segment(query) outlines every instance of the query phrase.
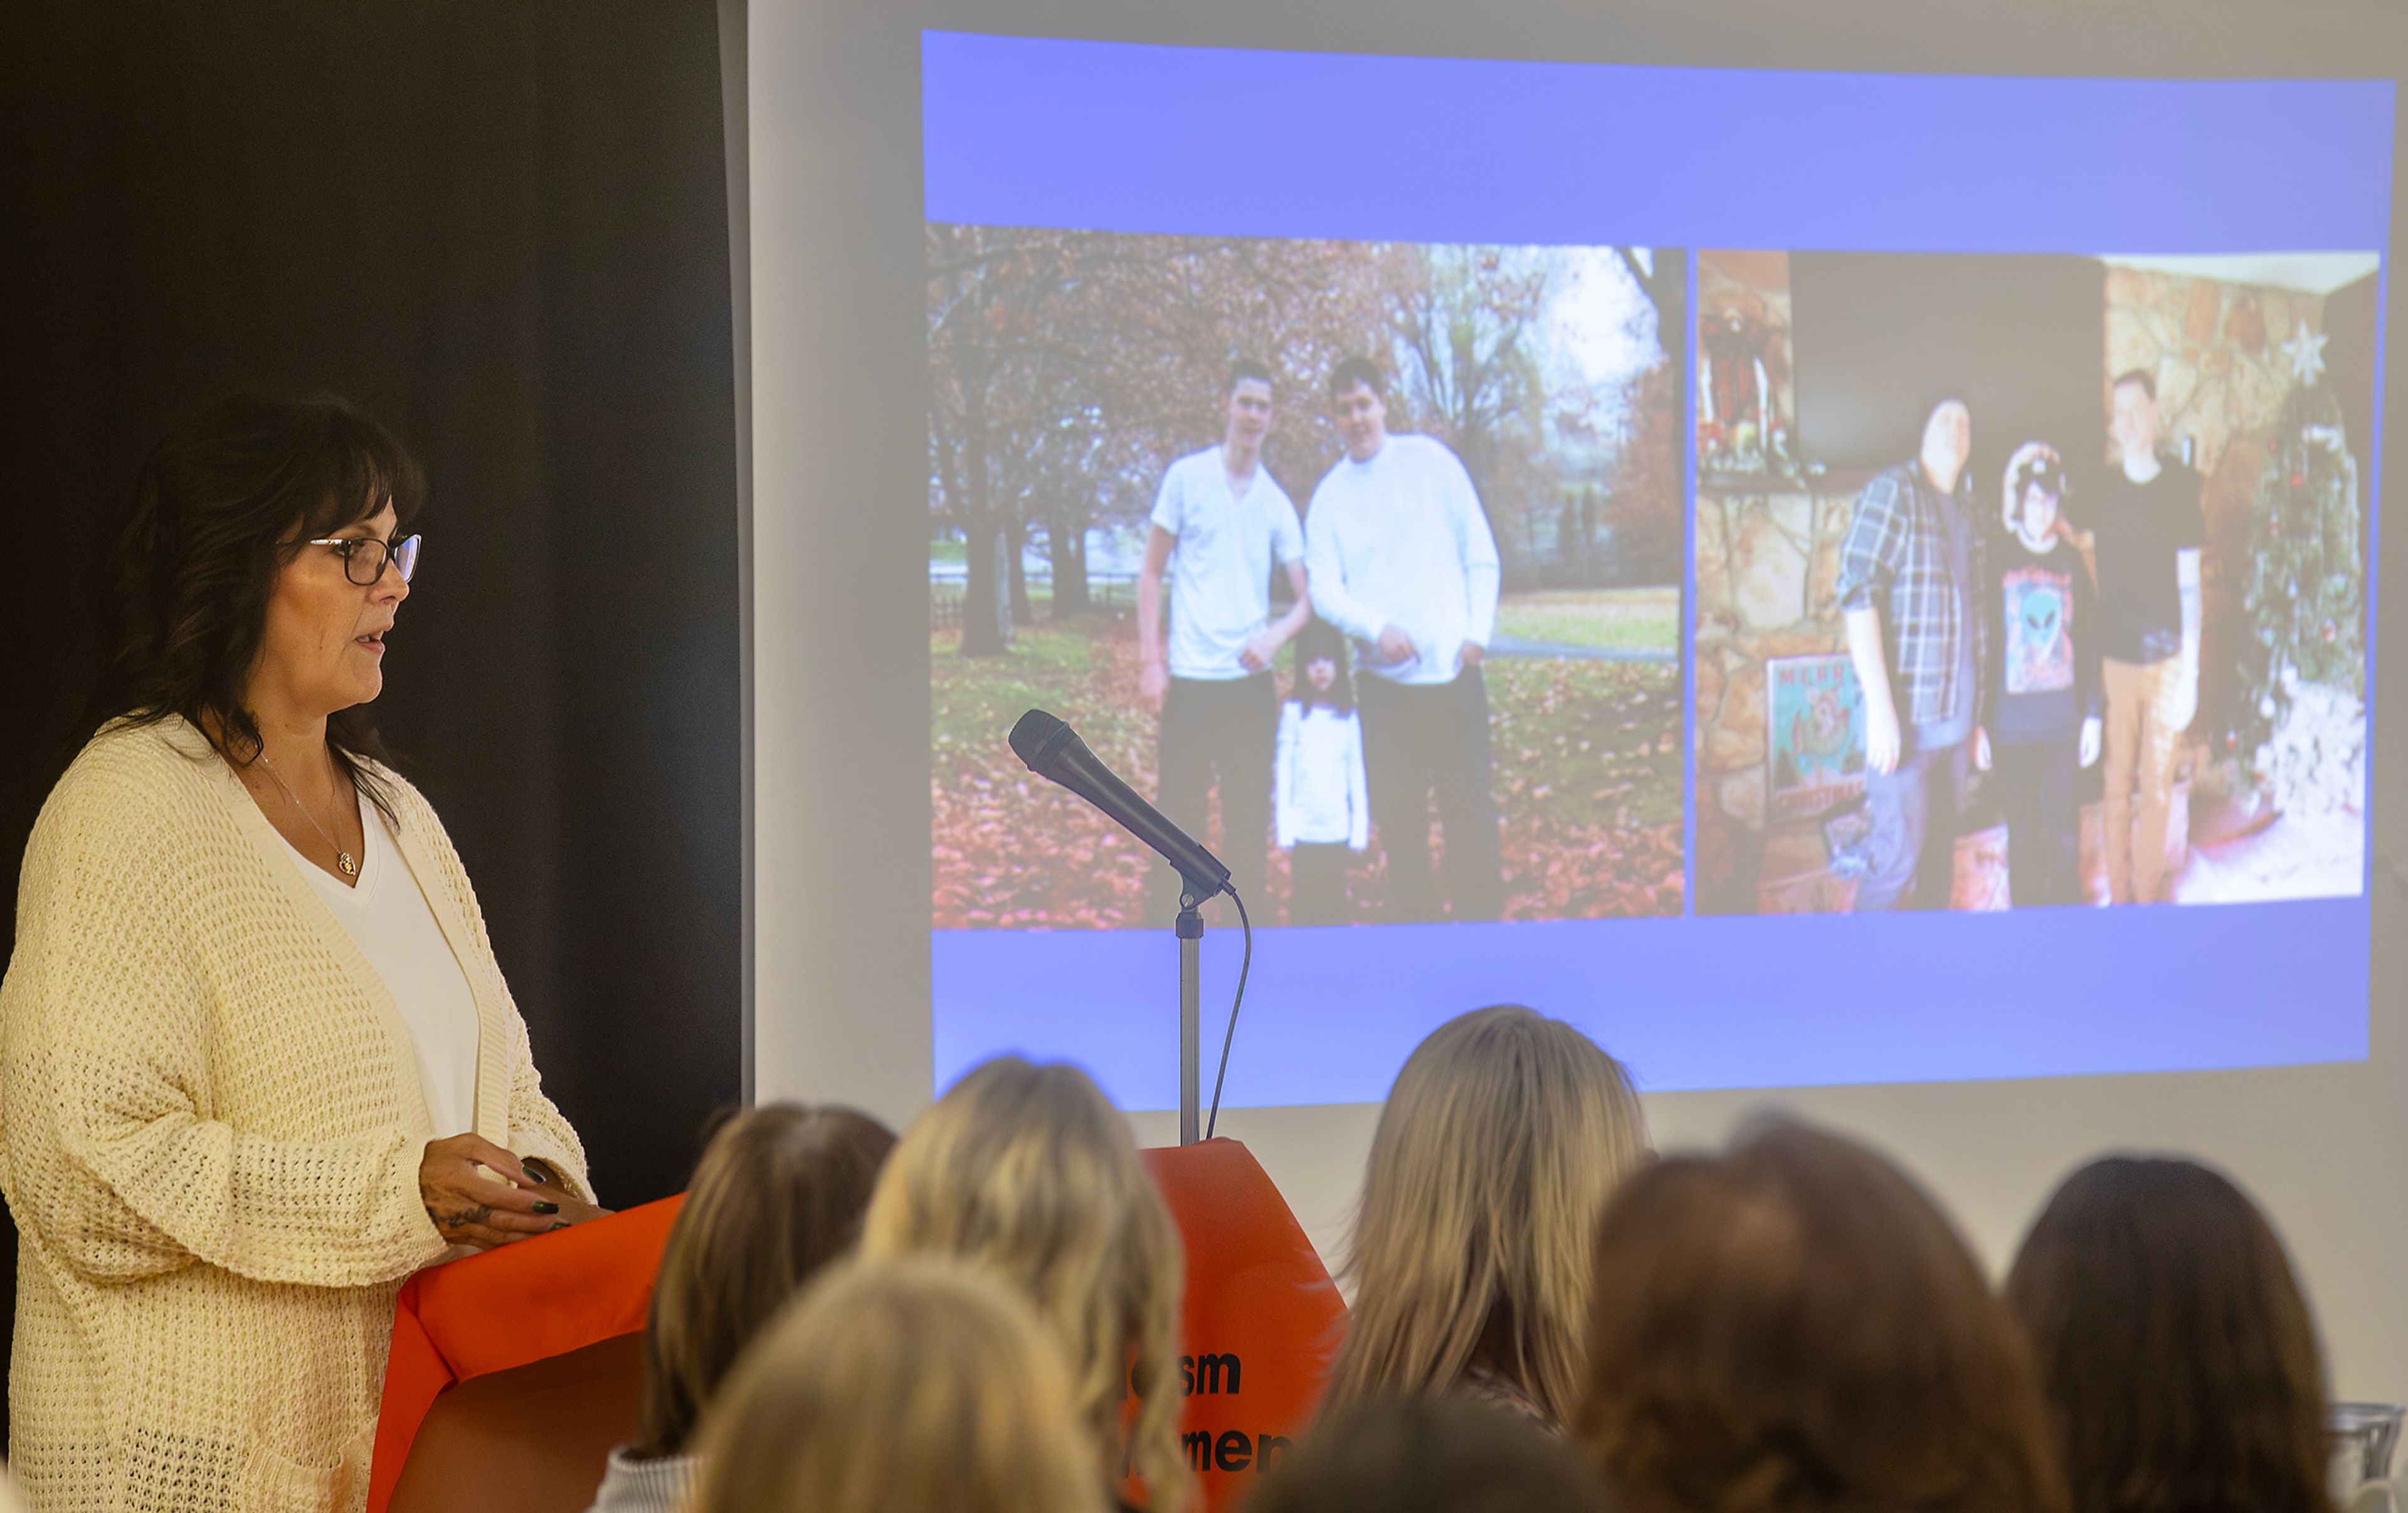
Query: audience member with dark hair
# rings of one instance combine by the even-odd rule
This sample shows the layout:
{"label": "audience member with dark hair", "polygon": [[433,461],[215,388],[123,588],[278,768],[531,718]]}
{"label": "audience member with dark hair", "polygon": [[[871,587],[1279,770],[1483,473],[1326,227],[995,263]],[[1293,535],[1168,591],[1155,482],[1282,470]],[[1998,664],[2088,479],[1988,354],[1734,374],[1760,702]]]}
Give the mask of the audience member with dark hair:
{"label": "audience member with dark hair", "polygon": [[1670,1158],[1633,1176],[1609,1204],[1598,1231],[1585,1394],[1573,1427],[1576,1441],[1626,1513],[2055,1513],[2064,1503],[2045,1413],[2022,1334],[1944,1216],[1899,1170],[1861,1144],[1792,1123],[1774,1121],[1742,1137],[1727,1155]]}
{"label": "audience member with dark hair", "polygon": [[1459,1400],[1422,1397],[1363,1400],[1333,1414],[1294,1450],[1281,1457],[1246,1506],[1246,1513],[1604,1513],[1609,1504],[1597,1481],[1560,1441],[1529,1423]]}
{"label": "audience member with dark hair", "polygon": [[1553,1428],[1565,1420],[1579,1390],[1582,1331],[1591,1280],[1587,1253],[1596,1215],[1611,1192],[1648,1154],[1644,1117],[1624,1068],[1576,1029],[1518,1006],[1497,1005],[1456,1017],[1426,1038],[1400,1071],[1379,1121],[1345,1265],[1357,1288],[1346,1337],[1334,1364],[1328,1402],[1334,1406],[1361,1398],[1460,1389]]}
{"label": "audience member with dark hair", "polygon": [[2114,1157],[2092,1162],[2065,1180],[2028,1233],[2007,1283],[2006,1300],[2028,1332],[2054,1414],[2073,1513],[2329,1513],[2322,1373],[2313,1318],[2277,1235],[2252,1202],[2224,1176],[2188,1160]]}
{"label": "audience member with dark hair", "polygon": [[1099,1487],[1131,1470],[1144,1484],[1150,1513],[1177,1513],[1192,1486],[1180,1441],[1179,1330],[1185,1258],[1168,1206],[1138,1156],[1126,1124],[1091,1079],[1073,1066],[1005,1057],[986,1062],[967,1074],[909,1128],[879,1184],[865,1221],[863,1254],[873,1261],[921,1253],[955,1254],[981,1264],[1027,1296],[1064,1350],[1074,1376],[1074,1399],[1091,1435]]}
{"label": "audience member with dark hair", "polygon": [[704,1473],[695,1513],[1105,1513],[1106,1502],[1060,1348],[1018,1293],[994,1275],[956,1260],[923,1257],[838,1268],[787,1307],[738,1365],[703,1434]]}
{"label": "audience member with dark hair", "polygon": [[880,1170],[896,1139],[883,1125],[850,1109],[775,1103],[736,1113],[711,1137],[666,1245],[645,1337],[645,1389],[640,1429],[634,1442],[612,1453],[593,1513],[672,1513],[682,1506],[697,1472],[690,1443],[703,1411],[745,1347],[797,1289],[853,1246]]}

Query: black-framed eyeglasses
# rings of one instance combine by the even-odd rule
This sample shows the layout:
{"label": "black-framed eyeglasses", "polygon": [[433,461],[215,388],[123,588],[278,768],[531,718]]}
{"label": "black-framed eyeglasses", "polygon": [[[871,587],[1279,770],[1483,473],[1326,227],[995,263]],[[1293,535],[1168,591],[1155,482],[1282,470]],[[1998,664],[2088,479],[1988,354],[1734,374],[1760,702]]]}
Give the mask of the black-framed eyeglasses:
{"label": "black-framed eyeglasses", "polygon": [[331,548],[342,557],[347,579],[356,585],[370,586],[380,581],[389,563],[406,584],[411,580],[420,553],[423,538],[416,533],[392,543],[374,538],[311,539],[300,544]]}

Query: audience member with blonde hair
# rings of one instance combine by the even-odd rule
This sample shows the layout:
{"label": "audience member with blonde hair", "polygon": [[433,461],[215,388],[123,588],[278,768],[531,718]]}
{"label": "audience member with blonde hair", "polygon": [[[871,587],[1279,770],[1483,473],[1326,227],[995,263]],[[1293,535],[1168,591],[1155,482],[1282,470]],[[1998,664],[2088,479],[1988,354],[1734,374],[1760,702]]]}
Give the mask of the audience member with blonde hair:
{"label": "audience member with blonde hair", "polygon": [[838,1107],[808,1108],[782,1102],[738,1112],[720,1126],[706,1148],[665,1247],[645,1335],[645,1386],[639,1432],[633,1443],[613,1452],[592,1513],[676,1513],[697,1474],[690,1442],[703,1411],[745,1347],[800,1287],[853,1246],[880,1169],[896,1140],[890,1131],[867,1116]]}
{"label": "audience member with blonde hair", "polygon": [[1416,1048],[1398,1076],[1377,1128],[1345,1263],[1356,1290],[1346,1337],[1333,1367],[1328,1403],[1459,1389],[1554,1428],[1565,1419],[1579,1391],[1582,1329],[1592,1279],[1588,1255],[1595,1220],[1610,1193],[1648,1157],[1644,1117],[1625,1069],[1576,1029],[1518,1006],[1497,1005],[1462,1016],[1439,1028]]}
{"label": "audience member with blonde hair", "polygon": [[2098,1160],[2067,1178],[2031,1228],[2009,1278],[2005,1298],[2027,1330],[2052,1408],[2074,1513],[2329,1513],[2323,1376],[2314,1321],[2277,1234],[2250,1199],[2224,1176],[2188,1160],[2116,1158]]}
{"label": "audience member with blonde hair", "polygon": [[[1094,1438],[1099,1485],[1117,1481],[1125,1466],[1142,1479],[1153,1513],[1171,1513],[1184,1504],[1189,1484],[1179,1438],[1178,1332],[1184,1257],[1168,1208],[1143,1167],[1123,1118],[1084,1074],[1066,1064],[1036,1065],[1010,1056],[987,1062],[965,1076],[908,1129],[879,1184],[865,1221],[863,1252],[873,1260],[931,1251],[970,1258],[1022,1290],[1066,1350],[1081,1417]],[[1122,1428],[1126,1396],[1133,1390],[1140,1401],[1124,1446]]]}
{"label": "audience member with blonde hair", "polygon": [[924,1257],[841,1266],[814,1284],[773,1322],[734,1371],[702,1434],[704,1468],[695,1513],[1105,1513],[1108,1505],[1061,1352],[1023,1298],[994,1275],[960,1261]]}
{"label": "audience member with blonde hair", "polygon": [[2022,1334],[1944,1216],[1896,1167],[1862,1145],[1793,1123],[1773,1122],[1744,1135],[1727,1155],[1670,1158],[1638,1174],[1612,1201],[1598,1227],[1585,1391],[1572,1432],[1621,1513],[2057,1513],[2064,1500],[2040,1393]]}

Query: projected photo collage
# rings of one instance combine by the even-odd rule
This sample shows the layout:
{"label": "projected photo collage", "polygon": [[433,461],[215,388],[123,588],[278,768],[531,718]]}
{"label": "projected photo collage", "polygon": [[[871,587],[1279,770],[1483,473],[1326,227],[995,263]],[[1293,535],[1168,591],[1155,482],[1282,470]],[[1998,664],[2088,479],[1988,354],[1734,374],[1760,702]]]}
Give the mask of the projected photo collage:
{"label": "projected photo collage", "polygon": [[1025,769],[1000,737],[1030,707],[1060,714],[1111,767],[1227,863],[1254,924],[1300,926],[2224,902],[2358,896],[2365,873],[2366,635],[2379,257],[2372,252],[2212,256],[1905,254],[1210,238],[930,223],[925,233],[934,929],[1159,929],[1176,910],[1174,873],[1099,814]]}
{"label": "projected photo collage", "polygon": [[1025,769],[999,739],[1025,708],[1045,708],[1068,721],[1105,761],[1226,862],[1257,925],[1628,917],[1681,914],[1684,905],[1683,459],[1680,437],[1685,253],[1644,247],[1540,248],[1191,238],[935,224],[927,227],[934,927],[1124,928],[1169,924],[1175,875],[1107,819]]}
{"label": "projected photo collage", "polygon": [[1696,909],[1702,914],[1970,910],[2136,902],[2204,903],[2358,896],[2365,872],[2367,575],[2378,258],[2373,252],[2171,257],[1899,255],[1699,252],[1694,575]]}

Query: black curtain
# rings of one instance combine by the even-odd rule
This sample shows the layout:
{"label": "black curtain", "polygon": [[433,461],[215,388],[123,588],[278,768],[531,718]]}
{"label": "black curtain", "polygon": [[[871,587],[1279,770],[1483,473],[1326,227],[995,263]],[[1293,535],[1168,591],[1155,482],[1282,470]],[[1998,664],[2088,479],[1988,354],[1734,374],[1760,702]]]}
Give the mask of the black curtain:
{"label": "black curtain", "polygon": [[728,227],[717,23],[713,0],[213,0],[208,4],[16,3],[0,19],[0,869],[12,900],[24,835],[64,759],[97,654],[96,587],[141,454],[166,424],[236,388],[338,392],[385,421],[420,454],[431,480],[423,562],[394,638],[380,719],[464,853],[549,1088],[583,1134],[605,1203],[629,1205],[681,1188],[708,1112],[739,1095],[740,963],[738,555]]}

